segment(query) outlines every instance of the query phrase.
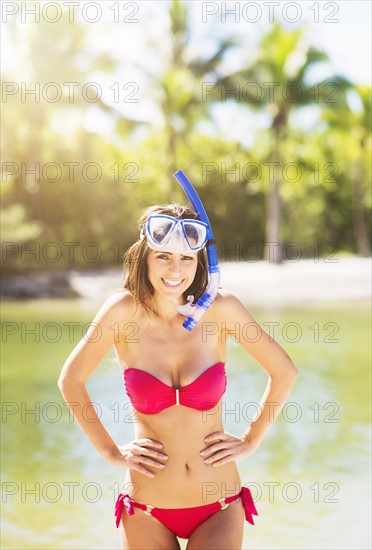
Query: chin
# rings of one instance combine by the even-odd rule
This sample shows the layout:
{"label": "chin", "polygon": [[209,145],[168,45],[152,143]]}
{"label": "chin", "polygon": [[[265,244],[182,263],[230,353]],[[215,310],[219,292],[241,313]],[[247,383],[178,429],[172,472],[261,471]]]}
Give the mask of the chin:
{"label": "chin", "polygon": [[182,291],[166,291],[164,292],[164,296],[172,300],[182,298],[184,291],[185,290],[180,290]]}

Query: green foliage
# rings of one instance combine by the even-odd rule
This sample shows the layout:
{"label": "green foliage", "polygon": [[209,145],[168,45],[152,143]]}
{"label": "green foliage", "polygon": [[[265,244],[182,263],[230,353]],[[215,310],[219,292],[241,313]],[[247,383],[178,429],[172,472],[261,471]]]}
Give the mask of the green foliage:
{"label": "green foliage", "polygon": [[[308,80],[309,71],[315,64],[327,62],[327,55],[305,43],[302,29],[286,30],[275,24],[261,40],[252,64],[221,78],[221,63],[229,49],[239,54],[240,45],[228,38],[216,43],[214,51],[203,57],[192,55],[192,37],[186,3],[175,1],[170,4],[169,49],[160,75],[146,73],[148,83],[147,98],[155,101],[162,120],[162,127],[152,127],[148,122],[132,120],[101,99],[94,106],[77,98],[72,104],[65,92],[58,103],[43,101],[20,101],[20,95],[8,96],[1,129],[9,138],[3,142],[2,243],[38,243],[42,247],[50,243],[78,243],[80,248],[91,242],[97,243],[103,253],[92,266],[82,254],[64,254],[56,266],[41,259],[37,264],[21,263],[16,255],[7,261],[6,269],[57,269],[119,264],[125,247],[138,238],[137,218],[148,204],[173,201],[185,202],[185,196],[171,175],[176,169],[184,168],[205,203],[223,259],[231,259],[225,250],[242,251],[246,243],[264,244],[267,227],[267,203],[273,181],[267,163],[281,161],[277,175],[282,206],[280,227],[282,242],[295,242],[303,248],[303,256],[312,256],[314,244],[331,243],[343,251],[366,253],[370,248],[365,236],[370,209],[371,87],[352,85],[337,74],[329,77],[338,87],[337,103],[326,103],[326,80],[318,86],[318,103],[314,105],[314,83]],[[58,66],[58,82],[85,82],[98,79],[105,73],[115,79],[116,63],[107,53],[95,54],[86,48],[86,27],[76,24],[67,26],[39,23],[26,32],[20,24],[12,25],[13,41],[23,46],[26,74],[4,74],[4,80],[46,83],[53,80]],[[247,95],[240,105],[242,119],[252,117],[258,111],[268,113],[270,126],[257,133],[255,144],[248,149],[218,133],[212,136],[204,135],[201,123],[206,121],[213,128],[213,102],[203,102],[201,90],[205,80],[223,85],[261,83],[262,97],[254,101]],[[85,120],[100,113],[113,122],[111,139],[85,129]],[[303,93],[295,102],[287,101],[279,91],[272,101],[264,82],[278,82],[281,88],[294,82]],[[315,124],[306,134],[291,115],[307,105],[314,109]],[[297,180],[292,171],[282,172],[287,163],[295,164],[301,175]],[[36,177],[23,172],[38,165],[40,174]],[[52,164],[61,167],[60,178],[56,177]],[[102,172],[93,182],[97,164]],[[71,163],[78,163],[71,177]]]}
{"label": "green foliage", "polygon": [[42,231],[42,227],[41,224],[35,221],[26,221],[26,217],[25,208],[19,204],[13,204],[1,211],[1,243],[12,241],[16,243],[29,241],[38,238]]}

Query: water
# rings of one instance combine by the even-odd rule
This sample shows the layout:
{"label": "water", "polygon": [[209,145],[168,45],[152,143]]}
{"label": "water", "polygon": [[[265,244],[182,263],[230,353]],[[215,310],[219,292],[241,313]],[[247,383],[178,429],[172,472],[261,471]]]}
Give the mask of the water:
{"label": "water", "polygon": [[[259,323],[276,323],[274,335],[294,360],[300,375],[283,411],[257,452],[247,460],[238,462],[243,483],[250,487],[260,514],[253,527],[246,522],[244,549],[371,549],[369,524],[370,512],[370,313],[368,301],[301,308],[250,308]],[[121,549],[120,533],[114,526],[113,506],[126,471],[111,468],[98,455],[71,418],[57,387],[58,376],[65,359],[82,336],[82,326],[91,321],[100,304],[89,301],[43,301],[3,304],[2,412],[3,428],[2,475],[2,549]],[[223,411],[226,431],[240,436],[245,430],[265,387],[266,375],[253,359],[230,341],[227,362],[228,387]],[[133,438],[133,428],[119,370],[111,350],[87,384],[88,389],[100,412],[102,421],[116,441],[123,443]]]}

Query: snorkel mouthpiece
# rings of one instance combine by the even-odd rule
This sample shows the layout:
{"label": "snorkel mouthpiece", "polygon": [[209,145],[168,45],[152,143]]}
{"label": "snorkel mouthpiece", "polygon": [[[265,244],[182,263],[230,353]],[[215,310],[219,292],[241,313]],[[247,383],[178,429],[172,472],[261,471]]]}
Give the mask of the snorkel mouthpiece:
{"label": "snorkel mouthpiece", "polygon": [[196,213],[199,217],[207,226],[207,241],[206,246],[208,262],[209,282],[207,287],[195,304],[189,303],[183,306],[175,305],[178,311],[187,317],[183,323],[183,327],[190,331],[194,329],[201,317],[210,306],[217,295],[220,281],[220,271],[218,261],[217,251],[211,226],[207,214],[201,201],[194,188],[182,170],[178,170],[174,176],[180,184],[188,197]]}

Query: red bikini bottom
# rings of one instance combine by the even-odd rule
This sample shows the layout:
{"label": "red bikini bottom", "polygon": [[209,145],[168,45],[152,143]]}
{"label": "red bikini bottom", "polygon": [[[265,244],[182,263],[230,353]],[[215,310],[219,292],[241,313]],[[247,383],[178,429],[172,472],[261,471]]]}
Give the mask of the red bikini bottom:
{"label": "red bikini bottom", "polygon": [[131,499],[129,495],[120,493],[115,505],[116,527],[119,527],[124,507],[129,516],[134,514],[134,507],[139,508],[149,515],[153,516],[158,520],[175,535],[181,538],[188,539],[195,530],[200,525],[209,517],[217,512],[226,508],[232,502],[240,497],[245,511],[245,520],[254,525],[252,515],[258,515],[254,502],[249,489],[244,486],[240,492],[233,496],[224,498],[213,503],[196,507],[171,509],[161,508],[156,508],[151,505],[145,505]]}

